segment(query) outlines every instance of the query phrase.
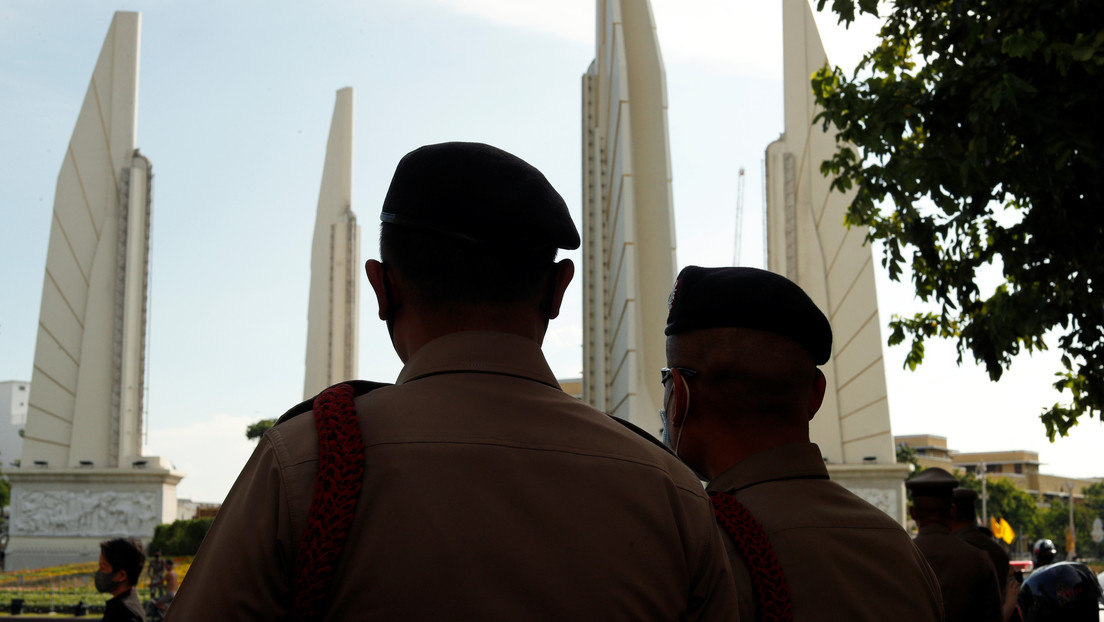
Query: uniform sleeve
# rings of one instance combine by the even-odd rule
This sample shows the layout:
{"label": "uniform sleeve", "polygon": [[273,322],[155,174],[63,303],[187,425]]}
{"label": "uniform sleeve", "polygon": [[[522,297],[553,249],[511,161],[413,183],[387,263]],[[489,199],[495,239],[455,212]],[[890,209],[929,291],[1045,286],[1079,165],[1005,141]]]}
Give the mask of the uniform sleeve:
{"label": "uniform sleeve", "polygon": [[280,620],[289,618],[291,601],[291,571],[294,562],[288,505],[284,493],[278,454],[267,434],[262,439],[237,479],[216,517],[180,587],[166,618],[170,622],[221,620]]}
{"label": "uniform sleeve", "polygon": [[692,514],[699,523],[693,526],[703,536],[697,540],[701,543],[701,547],[697,552],[697,566],[691,568],[692,576],[691,589],[686,619],[690,621],[709,620],[735,621],[740,619],[737,600],[737,593],[726,549],[722,539],[720,530],[715,521],[711,505],[705,500],[706,511]]}

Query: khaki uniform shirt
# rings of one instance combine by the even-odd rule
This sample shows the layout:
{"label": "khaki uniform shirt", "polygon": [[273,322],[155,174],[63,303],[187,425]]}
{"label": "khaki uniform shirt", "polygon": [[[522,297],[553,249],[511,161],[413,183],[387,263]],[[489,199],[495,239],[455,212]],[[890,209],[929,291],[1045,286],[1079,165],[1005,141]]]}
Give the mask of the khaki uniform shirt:
{"label": "khaki uniform shirt", "polygon": [[[790,590],[794,620],[901,621],[942,621],[942,609],[937,579],[902,527],[885,513],[830,480],[818,447],[811,443],[797,443],[776,447],[747,458],[709,482],[708,491],[729,492],[760,522],[778,558]],[[741,619],[754,619],[755,607],[748,568],[726,533],[725,538],[737,583]]]}
{"label": "khaki uniform shirt", "polygon": [[1002,603],[1000,586],[992,562],[984,552],[951,534],[948,526],[934,524],[921,526],[914,541],[937,575],[942,593],[947,622],[999,622],[1002,618]]}
{"label": "khaki uniform shirt", "polygon": [[[407,362],[396,383],[356,398],[357,412],[365,444],[365,473],[353,524],[337,568],[325,620],[735,620],[737,609],[731,575],[709,502],[698,479],[673,456],[561,390],[536,343],[494,331],[450,334],[425,345]],[[229,494],[170,608],[168,620],[280,620],[289,617],[296,551],[308,514],[318,462],[318,443],[312,414],[306,413],[273,427],[263,438]]]}

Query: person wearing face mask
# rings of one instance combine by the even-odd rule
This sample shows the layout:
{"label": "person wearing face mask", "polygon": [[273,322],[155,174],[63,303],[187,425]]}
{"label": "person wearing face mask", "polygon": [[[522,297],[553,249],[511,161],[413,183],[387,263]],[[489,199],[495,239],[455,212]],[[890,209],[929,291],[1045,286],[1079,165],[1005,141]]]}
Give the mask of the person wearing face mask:
{"label": "person wearing face mask", "polygon": [[106,603],[102,620],[106,622],[145,622],[145,616],[136,589],[136,585],[145,563],[145,557],[142,544],[138,540],[127,538],[117,538],[100,543],[101,552],[98,569],[94,574],[94,583],[97,591],[113,596]]}
{"label": "person wearing face mask", "polygon": [[680,272],[668,301],[667,366],[662,371],[668,446],[707,481],[733,568],[742,620],[941,621],[943,612],[938,581],[903,528],[882,511],[830,480],[819,447],[810,441],[809,422],[821,406],[827,383],[819,367],[827,362],[832,352],[832,332],[827,318],[800,287],[780,275],[752,268],[706,268],[690,266]]}

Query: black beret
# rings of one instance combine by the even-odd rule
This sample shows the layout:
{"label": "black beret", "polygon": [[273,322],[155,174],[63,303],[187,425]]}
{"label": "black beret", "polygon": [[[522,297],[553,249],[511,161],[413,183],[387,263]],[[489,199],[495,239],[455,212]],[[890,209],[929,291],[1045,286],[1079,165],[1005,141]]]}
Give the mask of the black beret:
{"label": "black beret", "polygon": [[428,229],[474,242],[526,247],[579,248],[580,239],[565,202],[540,171],[516,156],[491,146],[479,143],[451,142],[425,146],[406,154],[398,164],[383,204],[380,218],[383,222],[405,227]]}
{"label": "black beret", "polygon": [[807,294],[796,284],[782,276],[765,270],[743,267],[707,268],[689,265],[679,273],[668,301],[669,312],[665,334],[672,335],[684,332],[712,328],[747,328],[774,333],[793,340],[809,352],[818,366],[826,363],[831,355],[832,333],[829,321]]}
{"label": "black beret", "polygon": [[943,469],[936,467],[931,467],[925,469],[917,475],[905,482],[906,487],[916,496],[952,498],[954,489],[959,486],[958,480],[952,475]]}
{"label": "black beret", "polygon": [[968,518],[975,515],[975,504],[979,494],[974,489],[963,487],[958,487],[953,489],[954,504],[959,512],[959,518]]}
{"label": "black beret", "polygon": [[955,499],[956,503],[961,502],[965,502],[974,503],[978,497],[978,492],[970,488],[962,487],[958,487],[953,490],[953,495]]}

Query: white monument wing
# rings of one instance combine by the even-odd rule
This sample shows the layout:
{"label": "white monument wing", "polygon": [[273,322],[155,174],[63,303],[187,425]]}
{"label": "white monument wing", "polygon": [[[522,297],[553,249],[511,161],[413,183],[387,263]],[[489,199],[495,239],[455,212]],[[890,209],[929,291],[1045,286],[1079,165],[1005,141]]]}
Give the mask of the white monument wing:
{"label": "white monument wing", "polygon": [[353,147],[353,88],[347,87],[338,91],[327,146],[312,247],[304,398],[310,398],[329,386],[357,376],[360,263],[360,230],[351,207]]}
{"label": "white monument wing", "polygon": [[583,167],[584,399],[599,409],[631,421],[658,436],[662,391],[657,372],[666,363],[663,331],[667,312],[666,301],[675,276],[675,253],[665,76],[651,8],[647,0],[599,0],[597,7],[596,58],[583,78]]}
{"label": "white monument wing", "polygon": [[55,467],[75,466],[82,460],[102,466],[117,466],[122,459],[140,454],[148,250],[149,163],[135,153],[140,19],[138,13],[116,13],[98,59],[58,177],[45,273],[32,380],[36,389],[30,398],[23,453],[23,464],[46,463]]}
{"label": "white monument wing", "polygon": [[890,422],[875,285],[872,249],[865,244],[866,228],[844,226],[844,216],[853,195],[830,191],[830,181],[821,174],[820,165],[835,150],[835,130],[812,123],[817,112],[810,77],[828,62],[807,0],[783,0],[785,133],[767,148],[768,268],[797,282],[813,299],[830,320],[833,330],[832,359],[822,367],[828,382],[823,405],[810,424],[810,434],[826,458],[831,477],[902,523],[906,520],[903,481],[908,467],[896,463]]}

